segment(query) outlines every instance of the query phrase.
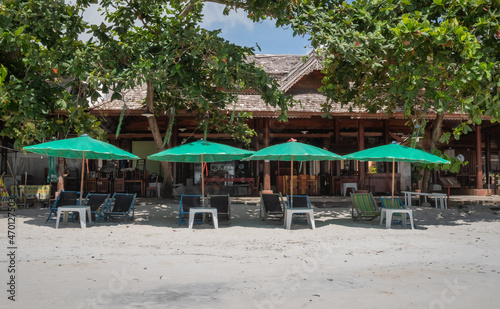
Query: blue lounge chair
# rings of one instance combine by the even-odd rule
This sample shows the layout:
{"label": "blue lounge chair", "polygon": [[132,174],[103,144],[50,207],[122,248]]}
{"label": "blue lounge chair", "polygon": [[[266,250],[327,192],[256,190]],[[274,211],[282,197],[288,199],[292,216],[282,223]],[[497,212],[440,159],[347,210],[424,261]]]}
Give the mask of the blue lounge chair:
{"label": "blue lounge chair", "polygon": [[107,205],[110,194],[109,194],[88,193],[84,201],[83,200],[83,205],[88,206],[90,206],[91,212],[91,219],[88,219],[98,223],[101,219],[103,215],[105,208]]}
{"label": "blue lounge chair", "polygon": [[113,217],[124,216],[124,224],[129,217],[132,221],[134,218],[134,213],[135,209],[134,205],[136,194],[118,193],[115,192],[109,201],[106,205],[103,212],[101,216],[101,221],[113,218]]}
{"label": "blue lounge chair", "polygon": [[293,204],[292,206],[291,196],[289,195],[287,195],[287,207],[290,208],[312,208],[312,206],[308,197],[308,195],[293,195]]}
{"label": "blue lounge chair", "polygon": [[79,198],[80,192],[74,191],[61,191],[53,205],[50,207],[50,211],[45,223],[47,223],[51,217],[52,213],[56,218],[57,216],[57,211],[58,207],[63,206],[74,206],[79,204]]}
{"label": "blue lounge chair", "polygon": [[[189,221],[189,209],[192,207],[202,207],[202,203],[201,202],[202,196],[200,195],[181,195],[181,197],[179,207],[179,227],[183,222],[188,223]],[[195,215],[195,219],[194,223],[202,223],[202,214],[200,213]]]}
{"label": "blue lounge chair", "polygon": [[[312,206],[308,197],[308,195],[293,195],[293,201],[290,195],[287,195],[287,208],[290,209],[294,209],[296,210],[292,213],[295,215],[293,219],[294,223],[308,223],[307,217],[309,212],[312,212]],[[298,212],[297,208],[308,209],[303,213]]]}

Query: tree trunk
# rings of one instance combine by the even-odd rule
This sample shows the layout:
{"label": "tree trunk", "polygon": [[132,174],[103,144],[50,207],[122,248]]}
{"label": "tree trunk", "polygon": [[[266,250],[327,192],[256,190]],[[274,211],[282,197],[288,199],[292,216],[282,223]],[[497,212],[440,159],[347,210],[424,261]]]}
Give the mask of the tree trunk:
{"label": "tree trunk", "polygon": [[[162,167],[164,176],[163,181],[161,193],[161,197],[172,198],[173,196],[173,182],[171,164],[170,162],[161,162]],[[159,152],[165,150],[162,139],[161,133],[159,129],[157,121],[156,116],[152,117],[148,117],[149,128],[152,133],[154,141]],[[147,84],[146,107],[154,114],[154,106],[153,102],[154,96],[154,88],[152,82],[148,80]]]}
{"label": "tree trunk", "polygon": [[[429,145],[429,151],[431,152],[435,149],[437,148],[442,132],[442,127],[444,116],[444,114],[438,114],[434,122],[434,123],[431,135],[431,139]],[[429,192],[429,182],[431,174],[431,169],[426,169],[425,168],[424,173],[422,180],[422,192]]]}

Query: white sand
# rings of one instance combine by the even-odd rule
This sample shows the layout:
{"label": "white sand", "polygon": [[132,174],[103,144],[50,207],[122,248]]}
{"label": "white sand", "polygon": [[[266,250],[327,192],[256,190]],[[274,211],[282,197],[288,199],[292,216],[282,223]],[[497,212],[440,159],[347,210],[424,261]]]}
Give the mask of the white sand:
{"label": "white sand", "polygon": [[0,213],[2,291],[0,298],[0,308],[334,308],[500,308],[500,295],[497,290],[500,282],[500,216],[486,207],[476,207],[467,214],[458,210],[437,210],[433,208],[414,208],[417,230],[403,229],[400,225],[388,230],[378,225],[378,221],[360,223],[351,221],[348,208],[315,208],[316,230],[311,230],[305,225],[294,225],[291,230],[284,230],[281,224],[264,222],[259,219],[258,207],[240,204],[233,205],[233,218],[230,224],[221,224],[217,231],[207,224],[188,230],[186,225],[178,226],[178,202],[153,199],[138,199],[135,223],[124,224],[116,222],[94,225],[82,230],[77,223],[62,224],[56,231],[54,221],[44,224],[48,209],[17,210],[16,235],[16,303],[7,300],[8,274],[7,212]]}

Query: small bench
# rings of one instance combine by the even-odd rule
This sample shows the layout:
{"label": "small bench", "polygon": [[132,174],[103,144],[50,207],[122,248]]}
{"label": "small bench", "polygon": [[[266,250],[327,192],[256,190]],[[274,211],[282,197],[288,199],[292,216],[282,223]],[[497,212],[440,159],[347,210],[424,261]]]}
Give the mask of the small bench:
{"label": "small bench", "polygon": [[217,210],[216,208],[208,207],[190,207],[189,210],[189,229],[193,229],[194,218],[196,213],[211,213],[214,226],[215,229],[218,229],[218,223]]}
{"label": "small bench", "polygon": [[86,226],[86,216],[88,216],[90,220],[89,221],[89,225],[91,222],[91,211],[90,206],[80,206],[74,205],[76,206],[61,206],[57,208],[56,229],[58,229],[60,220],[61,214],[63,214],[63,223],[67,223],[68,217],[68,212],[79,212],[80,224],[82,229],[87,227]]}
{"label": "small bench", "polygon": [[310,225],[312,229],[315,229],[315,224],[313,210],[312,208],[304,207],[297,207],[293,208],[289,208],[285,209],[285,228],[289,230],[290,230],[292,221],[292,218],[293,214],[306,214],[308,224]]}
{"label": "small bench", "polygon": [[403,227],[407,227],[406,218],[406,213],[409,217],[410,221],[411,229],[414,230],[413,215],[412,211],[411,209],[389,208],[381,208],[380,225],[382,225],[384,217],[386,220],[386,227],[387,229],[391,228],[391,226],[393,214],[402,214],[402,221]]}

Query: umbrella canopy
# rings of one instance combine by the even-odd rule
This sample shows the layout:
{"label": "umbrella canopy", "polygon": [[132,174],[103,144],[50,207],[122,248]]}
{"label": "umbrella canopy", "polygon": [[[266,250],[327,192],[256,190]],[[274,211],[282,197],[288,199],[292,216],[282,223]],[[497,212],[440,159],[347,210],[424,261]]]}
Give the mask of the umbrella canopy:
{"label": "umbrella canopy", "polygon": [[[291,161],[291,166],[293,166],[293,161],[313,161],[336,160],[341,160],[343,157],[329,151],[310,145],[298,142],[294,139],[290,139],[288,142],[270,146],[256,152],[251,156],[246,159],[251,160],[263,160],[286,161]],[[291,168],[290,189],[291,203],[293,206],[293,168]]]}
{"label": "umbrella canopy", "polygon": [[393,162],[392,177],[392,199],[394,196],[394,184],[395,162],[405,162],[430,164],[448,164],[451,162],[421,150],[393,143],[386,145],[380,146],[367,149],[357,152],[349,154],[344,156],[345,159],[354,160],[365,161],[388,162]]}
{"label": "umbrella canopy", "polygon": [[[182,162],[187,163],[201,163],[203,169],[204,162],[222,162],[242,159],[251,155],[254,152],[222,144],[211,142],[204,140],[199,140],[194,142],[174,147],[152,155],[148,156],[148,159],[158,161]],[[202,170],[201,176],[202,178],[202,195],[204,198],[204,174]]]}
{"label": "umbrella canopy", "polygon": [[298,142],[294,139],[288,140],[288,142],[270,146],[256,152],[251,156],[246,159],[252,160],[264,160],[285,161],[289,161],[293,160],[298,161],[313,161],[336,160],[341,160],[343,157],[329,151],[310,145]]}
{"label": "umbrella canopy", "polygon": [[112,145],[92,138],[85,134],[76,138],[71,138],[53,141],[30,146],[24,147],[24,150],[37,153],[56,157],[71,158],[99,159],[110,160],[140,159],[139,157]]}
{"label": "umbrella canopy", "polygon": [[70,158],[82,158],[81,188],[80,203],[81,203],[83,192],[83,180],[85,159],[121,160],[128,159],[140,159],[139,157],[133,154],[107,143],[92,138],[85,134],[76,138],[71,138],[53,141],[25,147],[23,149],[26,151],[57,157]]}
{"label": "umbrella canopy", "polygon": [[426,164],[430,163],[439,164],[448,164],[451,162],[421,150],[393,143],[386,145],[380,146],[367,149],[346,155],[343,157],[346,159],[364,161],[389,162],[395,161],[400,162],[422,163]]}
{"label": "umbrella canopy", "polygon": [[255,152],[246,150],[204,140],[199,140],[194,142],[174,147],[152,155],[148,156],[148,159],[152,160],[161,161],[179,162],[190,163],[215,162],[221,162],[241,159],[251,155]]}

